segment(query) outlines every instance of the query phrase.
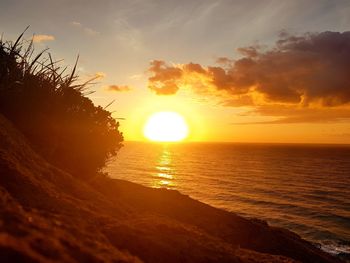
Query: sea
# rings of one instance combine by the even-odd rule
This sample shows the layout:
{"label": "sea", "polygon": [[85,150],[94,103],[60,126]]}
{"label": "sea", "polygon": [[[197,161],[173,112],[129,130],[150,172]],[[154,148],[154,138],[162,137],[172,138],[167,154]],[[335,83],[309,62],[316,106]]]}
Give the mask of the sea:
{"label": "sea", "polygon": [[350,256],[350,146],[345,145],[259,144],[229,143],[179,143],[169,144],[138,142],[126,142],[114,159],[110,161],[106,169],[111,177],[135,182],[149,187],[174,189],[193,198],[213,206],[233,212],[248,218],[258,218],[266,221],[271,225],[289,229],[327,252],[335,255]]}

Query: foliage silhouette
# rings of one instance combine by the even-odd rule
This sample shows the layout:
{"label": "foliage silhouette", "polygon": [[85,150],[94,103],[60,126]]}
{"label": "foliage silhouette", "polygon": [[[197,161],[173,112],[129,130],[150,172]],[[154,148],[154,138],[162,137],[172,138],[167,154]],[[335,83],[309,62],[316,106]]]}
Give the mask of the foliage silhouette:
{"label": "foliage silhouette", "polygon": [[53,61],[50,54],[45,50],[34,55],[33,41],[22,40],[23,32],[15,42],[0,40],[0,112],[10,120],[28,139],[32,145],[37,150],[48,160],[63,169],[82,179],[86,179],[96,175],[110,157],[115,156],[120,147],[123,140],[122,133],[118,130],[119,124],[111,115],[111,113],[100,106],[95,106],[90,99],[86,97],[88,84],[91,84],[91,80],[81,84],[77,84],[78,77],[76,73],[77,61],[71,73],[65,74],[66,68],[60,68],[58,61]]}

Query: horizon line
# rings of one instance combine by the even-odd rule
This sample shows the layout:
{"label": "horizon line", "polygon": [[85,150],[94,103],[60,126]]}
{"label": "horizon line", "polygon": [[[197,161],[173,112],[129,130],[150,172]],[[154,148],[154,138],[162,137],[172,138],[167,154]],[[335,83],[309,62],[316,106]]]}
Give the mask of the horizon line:
{"label": "horizon line", "polygon": [[128,144],[129,142],[134,143],[142,143],[163,144],[176,144],[197,143],[208,143],[229,144],[268,144],[273,145],[271,144],[280,145],[330,145],[345,146],[349,146],[350,148],[350,143],[330,143],[324,142],[320,143],[316,142],[249,142],[229,141],[190,141],[170,142],[159,142],[155,141],[139,140],[125,140],[121,143],[127,142]]}

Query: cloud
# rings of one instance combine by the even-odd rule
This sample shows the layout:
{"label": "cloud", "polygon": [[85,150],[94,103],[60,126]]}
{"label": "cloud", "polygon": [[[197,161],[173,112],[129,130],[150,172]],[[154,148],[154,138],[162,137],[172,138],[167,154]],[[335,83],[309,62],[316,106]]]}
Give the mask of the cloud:
{"label": "cloud", "polygon": [[98,79],[102,79],[106,77],[108,75],[106,73],[102,72],[97,72],[94,74],[94,78]]}
{"label": "cloud", "polygon": [[275,124],[285,124],[304,123],[330,123],[336,121],[340,121],[349,119],[350,118],[349,114],[346,118],[342,118],[337,116],[331,116],[311,115],[308,115],[304,116],[291,116],[279,118],[275,120],[269,121],[248,122],[231,123],[234,125],[248,125]]}
{"label": "cloud", "polygon": [[72,21],[71,23],[70,21],[70,25],[71,25],[76,28],[80,29],[85,34],[89,36],[95,36],[100,34],[101,33],[91,28],[85,26],[81,23],[76,21]]}
{"label": "cloud", "polygon": [[72,21],[71,24],[73,26],[78,27],[82,27],[82,24],[81,23],[76,21]]}
{"label": "cloud", "polygon": [[182,76],[182,69],[172,66],[166,65],[164,61],[156,60],[151,62],[151,66],[148,71],[154,74],[149,79],[149,83],[148,87],[159,95],[171,95],[177,92],[179,88],[177,82]]}
{"label": "cloud", "polygon": [[164,61],[156,60],[151,62],[149,70],[150,75],[148,84],[149,88],[159,95],[173,95],[183,88],[189,88],[200,95],[218,97],[221,105],[229,107],[240,107],[245,106],[255,109],[247,114],[277,117],[275,121],[253,123],[257,124],[290,123],[340,121],[350,118],[350,32],[326,32],[319,33],[309,33],[299,36],[289,35],[284,31],[271,49],[260,46],[250,46],[237,49],[242,56],[236,60],[225,57],[218,58],[216,65],[206,66],[194,63],[180,64],[168,64]]}
{"label": "cloud", "polygon": [[131,79],[140,79],[145,75],[141,74],[135,74],[128,77]]}
{"label": "cloud", "polygon": [[90,28],[85,27],[84,29],[84,33],[90,36],[95,36],[100,34],[101,33]]}
{"label": "cloud", "polygon": [[124,85],[125,86],[114,85],[110,85],[107,87],[106,88],[107,91],[120,92],[126,92],[131,90],[132,89],[128,86]]}
{"label": "cloud", "polygon": [[240,116],[265,116],[274,117],[274,119],[267,121],[249,122],[231,123],[236,125],[261,124],[280,124],[303,123],[321,123],[342,122],[350,120],[350,107],[346,106],[338,107],[319,107],[315,108],[307,107],[296,107],[295,105],[287,104],[282,105],[280,104],[271,104],[269,105],[265,105],[257,106],[247,111],[240,114]]}
{"label": "cloud", "polygon": [[289,35],[283,32],[273,48],[268,49],[258,46],[250,46],[237,49],[242,57],[236,60],[225,58],[218,59],[218,65],[205,67],[201,65],[192,63],[177,65],[168,65],[163,61],[153,61],[148,71],[153,74],[149,79],[149,88],[161,95],[169,95],[174,94],[183,86],[200,88],[206,90],[214,90],[226,93],[227,97],[231,99],[230,106],[234,106],[234,100],[238,102],[237,106],[244,105],[242,98],[249,104],[259,105],[264,104],[278,104],[283,103],[305,107],[316,105],[326,107],[345,105],[350,103],[350,32],[326,32],[318,33],[309,33],[299,36]]}
{"label": "cloud", "polygon": [[35,43],[39,43],[48,41],[52,41],[56,39],[55,38],[53,35],[46,35],[42,34],[44,35],[34,35],[33,38],[33,42]]}

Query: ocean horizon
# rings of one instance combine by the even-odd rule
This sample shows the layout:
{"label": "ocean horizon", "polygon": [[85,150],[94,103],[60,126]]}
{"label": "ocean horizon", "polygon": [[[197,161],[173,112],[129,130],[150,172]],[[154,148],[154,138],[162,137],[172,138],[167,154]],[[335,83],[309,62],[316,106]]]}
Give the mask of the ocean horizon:
{"label": "ocean horizon", "polygon": [[249,218],[256,218],[264,220],[270,225],[285,228],[294,232],[329,253],[334,254],[350,254],[350,173],[350,145],[322,144],[239,143],[217,142],[158,143],[142,142],[125,142],[117,157],[109,162],[105,170],[111,177],[130,181],[151,187],[173,189],[212,206],[230,211]]}

